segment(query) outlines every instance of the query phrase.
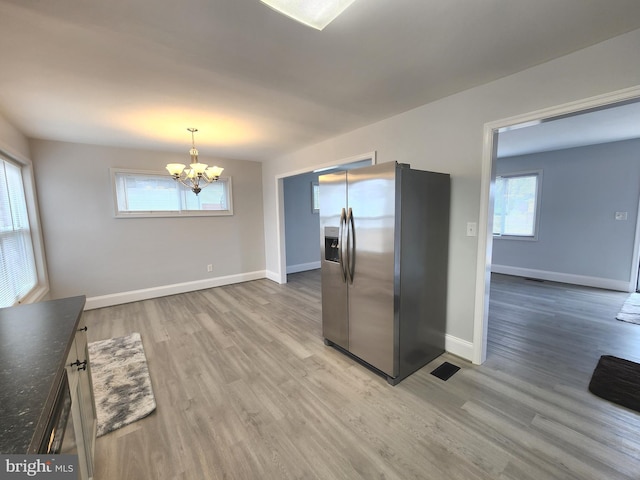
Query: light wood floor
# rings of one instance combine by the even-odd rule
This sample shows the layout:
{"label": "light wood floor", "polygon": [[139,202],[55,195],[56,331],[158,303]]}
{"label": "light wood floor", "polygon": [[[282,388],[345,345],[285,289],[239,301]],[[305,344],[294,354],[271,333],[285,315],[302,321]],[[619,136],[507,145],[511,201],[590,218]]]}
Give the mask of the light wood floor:
{"label": "light wood floor", "polygon": [[[586,390],[590,375],[600,355],[608,353],[640,361],[640,327],[613,319],[627,295],[494,275],[490,308],[489,353],[487,362],[479,368],[447,353],[395,387],[322,342],[318,270],[291,275],[286,286],[263,280],[85,312],[90,341],[141,332],[157,402],[157,411],[143,420],[97,439],[95,480],[194,479],[483,479],[522,480],[563,479],[640,479],[640,415],[595,397]],[[428,373],[445,360],[463,368],[445,383]]]}

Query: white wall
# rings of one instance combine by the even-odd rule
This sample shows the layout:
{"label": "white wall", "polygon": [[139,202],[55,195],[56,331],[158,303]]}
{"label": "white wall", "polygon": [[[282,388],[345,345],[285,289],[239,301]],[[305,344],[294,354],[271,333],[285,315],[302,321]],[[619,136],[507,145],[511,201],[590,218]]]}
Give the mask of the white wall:
{"label": "white wall", "polygon": [[29,147],[27,138],[17,129],[0,113],[0,150],[12,157],[22,159],[22,161],[30,159]]}
{"label": "white wall", "polygon": [[[143,298],[122,295],[127,292],[146,290],[146,298],[213,286],[216,279],[223,279],[217,284],[263,277],[265,270],[261,162],[212,159],[201,155],[201,161],[225,167],[224,175],[232,177],[234,215],[221,217],[151,218],[115,218],[110,167],[163,171],[166,164],[177,159],[173,153],[84,145],[33,139],[30,144],[34,164],[49,271],[52,299],[82,294],[92,297],[111,296],[98,306]],[[213,272],[207,273],[206,264],[213,264]],[[186,284],[183,289],[167,286]]]}
{"label": "white wall", "polygon": [[276,176],[371,151],[377,151],[378,163],[396,160],[420,169],[447,172],[452,175],[452,190],[447,329],[449,350],[471,360],[472,350],[476,280],[477,238],[465,236],[466,222],[478,220],[479,214],[484,125],[489,122],[606,93],[640,84],[640,64],[637,59],[640,48],[640,29],[524,71],[423,106],[380,122],[328,140],[263,164],[263,179],[267,275],[272,278],[280,276],[277,221]]}
{"label": "white wall", "polygon": [[287,273],[293,273],[320,267],[320,238],[319,213],[313,213],[312,208],[311,183],[318,180],[319,173],[310,173],[285,178],[283,182],[286,248],[286,257]]}
{"label": "white wall", "polygon": [[[495,239],[493,245],[493,271],[614,289],[628,290],[632,269],[638,206],[640,195],[640,139],[498,159],[496,163],[496,174],[504,174],[542,169],[542,189],[540,201],[538,239],[534,241]],[[628,212],[627,221],[615,221],[615,212]]]}

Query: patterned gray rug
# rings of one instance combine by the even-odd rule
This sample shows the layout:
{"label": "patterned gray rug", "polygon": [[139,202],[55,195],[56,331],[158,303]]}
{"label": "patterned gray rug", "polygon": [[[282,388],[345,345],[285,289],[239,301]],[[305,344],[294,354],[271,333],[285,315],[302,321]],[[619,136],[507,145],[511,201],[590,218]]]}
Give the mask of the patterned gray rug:
{"label": "patterned gray rug", "polygon": [[89,343],[88,347],[97,413],[97,437],[127,425],[148,415],[156,408],[155,400],[141,338],[139,333],[133,333],[126,336]]}
{"label": "patterned gray rug", "polygon": [[640,324],[640,293],[632,293],[627,299],[623,305],[620,312],[616,317],[616,319],[630,323]]}

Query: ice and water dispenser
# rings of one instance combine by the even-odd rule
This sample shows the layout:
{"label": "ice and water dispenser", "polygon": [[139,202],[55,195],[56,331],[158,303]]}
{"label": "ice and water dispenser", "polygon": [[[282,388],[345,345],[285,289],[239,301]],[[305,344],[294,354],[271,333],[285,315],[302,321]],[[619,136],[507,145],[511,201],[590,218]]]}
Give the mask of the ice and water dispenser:
{"label": "ice and water dispenser", "polygon": [[325,227],[324,232],[325,260],[333,262],[340,262],[339,253],[339,227]]}

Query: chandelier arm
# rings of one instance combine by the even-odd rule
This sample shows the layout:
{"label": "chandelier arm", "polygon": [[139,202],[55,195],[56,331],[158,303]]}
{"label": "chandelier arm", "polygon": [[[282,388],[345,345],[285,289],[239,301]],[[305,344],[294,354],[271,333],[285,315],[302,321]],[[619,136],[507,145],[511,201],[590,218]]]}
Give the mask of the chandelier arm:
{"label": "chandelier arm", "polygon": [[[184,175],[178,176],[180,177],[173,176],[174,179],[187,188],[191,190],[195,188],[203,188],[218,179],[209,179],[204,175],[200,177],[194,177],[194,179],[190,179]],[[199,183],[203,178],[206,182],[203,184]],[[185,182],[188,178],[190,183]],[[192,180],[197,180],[195,182]]]}
{"label": "chandelier arm", "polygon": [[201,178],[205,180],[207,185],[218,179],[215,177],[209,177],[207,173],[205,172]]}
{"label": "chandelier arm", "polygon": [[183,181],[183,179],[179,177],[173,177],[174,179],[175,180],[187,188],[191,190],[194,187],[191,185],[189,185]]}

